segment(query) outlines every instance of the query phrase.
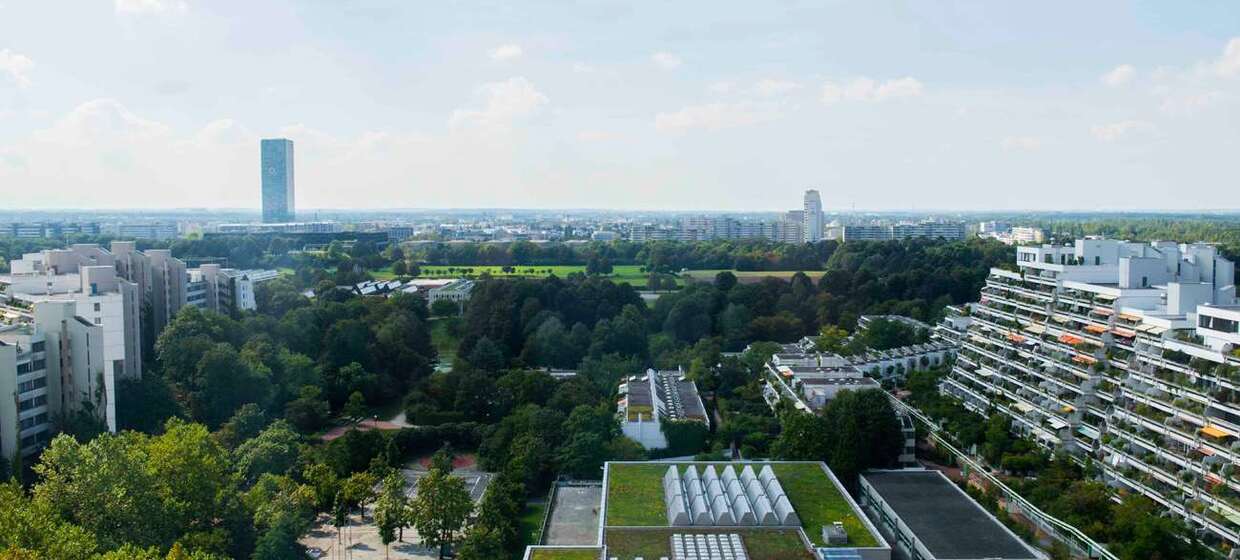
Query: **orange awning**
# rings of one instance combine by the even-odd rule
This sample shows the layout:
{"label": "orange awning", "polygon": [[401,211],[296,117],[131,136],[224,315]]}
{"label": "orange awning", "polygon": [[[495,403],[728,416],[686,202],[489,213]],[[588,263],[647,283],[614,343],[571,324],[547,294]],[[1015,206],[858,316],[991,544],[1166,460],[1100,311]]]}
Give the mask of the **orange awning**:
{"label": "orange awning", "polygon": [[1205,446],[1201,446],[1203,447],[1198,448],[1198,451],[1207,456],[1212,456],[1215,454],[1215,450]]}
{"label": "orange awning", "polygon": [[1122,319],[1132,322],[1138,322],[1142,321],[1142,317],[1130,314],[1122,313],[1118,316]]}
{"label": "orange awning", "polygon": [[1063,334],[1057,339],[1061,342],[1072,345],[1079,344],[1084,342],[1083,338],[1068,334]]}
{"label": "orange awning", "polygon": [[1112,310],[1104,308],[1093,308],[1093,312],[1104,316],[1108,316],[1112,314]]}
{"label": "orange awning", "polygon": [[1088,356],[1078,354],[1071,359],[1076,363],[1089,364],[1093,364],[1097,362],[1095,358]]}
{"label": "orange awning", "polygon": [[1135,332],[1127,329],[1119,328],[1115,328],[1111,330],[1116,335],[1127,338],[1132,338],[1136,336]]}
{"label": "orange awning", "polygon": [[1199,430],[1204,434],[1216,438],[1222,438],[1229,437],[1231,434],[1213,426],[1208,425]]}
{"label": "orange awning", "polygon": [[1105,327],[1099,325],[1095,325],[1091,324],[1084,327],[1085,331],[1095,334],[1101,334],[1106,331]]}
{"label": "orange awning", "polygon": [[1026,340],[1024,336],[1013,334],[1008,334],[1007,339],[1015,343],[1021,343]]}

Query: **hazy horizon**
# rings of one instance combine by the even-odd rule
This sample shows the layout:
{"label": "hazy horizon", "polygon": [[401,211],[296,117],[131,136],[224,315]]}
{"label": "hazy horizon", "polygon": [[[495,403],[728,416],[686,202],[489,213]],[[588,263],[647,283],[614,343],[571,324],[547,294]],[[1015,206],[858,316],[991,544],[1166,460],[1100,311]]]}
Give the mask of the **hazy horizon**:
{"label": "hazy horizon", "polygon": [[1153,5],[1112,2],[1003,5],[980,2],[908,5],[899,2],[633,5],[599,1],[572,7],[555,3],[419,5],[387,1],[355,6],[313,2],[209,2],[194,0],[100,0],[66,8],[46,3],[2,3],[0,14],[0,210],[78,210],[258,209],[260,137],[286,137],[295,141],[297,211],[564,210],[771,212],[799,207],[804,188],[819,188],[827,212],[1223,212],[1240,207],[1234,162],[1240,144],[1240,6],[1228,3]]}

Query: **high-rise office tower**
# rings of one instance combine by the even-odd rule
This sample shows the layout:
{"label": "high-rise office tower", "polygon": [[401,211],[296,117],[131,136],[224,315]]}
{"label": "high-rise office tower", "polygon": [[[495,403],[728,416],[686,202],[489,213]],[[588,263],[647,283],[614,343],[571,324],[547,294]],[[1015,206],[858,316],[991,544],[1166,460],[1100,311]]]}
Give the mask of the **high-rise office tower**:
{"label": "high-rise office tower", "polygon": [[295,216],[294,157],[293,143],[290,139],[265,139],[261,140],[262,208],[262,220],[266,223],[292,222]]}
{"label": "high-rise office tower", "polygon": [[803,206],[802,227],[803,241],[811,243],[819,241],[823,238],[823,216],[821,199],[818,191],[812,189],[805,191]]}

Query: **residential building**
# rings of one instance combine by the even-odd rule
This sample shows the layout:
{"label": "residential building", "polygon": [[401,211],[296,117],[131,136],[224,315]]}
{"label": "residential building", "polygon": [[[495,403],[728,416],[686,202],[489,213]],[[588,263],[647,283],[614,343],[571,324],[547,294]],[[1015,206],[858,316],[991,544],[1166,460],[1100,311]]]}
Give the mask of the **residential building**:
{"label": "residential building", "polygon": [[141,348],[143,294],[138,284],[120,276],[113,253],[92,244],[78,244],[66,249],[27,254],[11,263],[8,297],[30,304],[42,301],[74,301],[77,307],[77,315],[103,328],[103,356],[108,372],[118,378],[138,378],[142,375]]}
{"label": "residential building", "polygon": [[123,238],[146,239],[162,240],[173,239],[179,236],[179,231],[177,223],[167,222],[159,223],[126,223],[118,224],[117,229],[118,235]]}
{"label": "residential building", "polygon": [[219,313],[227,314],[256,309],[255,288],[258,284],[277,278],[280,274],[274,270],[242,270],[230,268],[224,268],[217,264],[203,264],[200,268],[188,270],[187,304]]}
{"label": "residential building", "polygon": [[921,238],[956,240],[964,240],[966,233],[965,223],[954,222],[924,221],[926,222],[882,225],[843,225],[841,237],[844,242],[853,241],[885,241]]}
{"label": "residential building", "polygon": [[804,195],[802,214],[802,226],[803,242],[812,243],[819,241],[823,238],[824,226],[824,219],[819,191],[811,189],[806,191]]}
{"label": "residential building", "polygon": [[989,222],[983,222],[978,234],[979,237],[996,239],[1008,245],[1037,244],[1045,243],[1047,237],[1046,232],[1042,228],[1025,226],[1012,226],[1004,224],[1005,228],[999,229],[986,226]]}
{"label": "residential building", "polygon": [[273,223],[229,223],[216,225],[211,233],[225,235],[287,234],[320,233],[340,233],[343,229],[340,223],[332,221],[317,221],[315,222],[295,222]]}
{"label": "residential building", "polygon": [[843,359],[837,356],[827,356],[826,363],[819,365],[789,365],[780,362],[777,355],[766,365],[766,382],[763,388],[763,397],[772,408],[781,400],[789,400],[797,410],[818,413],[843,390],[852,390],[881,389],[879,382],[872,378],[865,376],[862,371],[850,365]]}
{"label": "residential building", "polygon": [[660,449],[668,447],[668,442],[661,428],[662,422],[675,421],[699,422],[709,427],[710,422],[695,383],[686,379],[682,370],[650,370],[641,376],[631,376],[620,385],[619,392],[621,396],[618,406],[617,415],[623,433],[647,449]]}
{"label": "residential building", "polygon": [[1089,457],[1107,483],[1149,497],[1178,517],[1189,520],[1231,544],[1240,544],[1240,365],[1240,309],[1235,300],[1235,266],[1210,244],[1140,243],[1088,237],[1070,245],[1017,246],[1016,270],[993,268],[972,311],[951,376],[943,380],[939,388],[979,414],[1001,413],[1011,418],[1013,429],[1048,449],[1063,449],[1083,461]]}
{"label": "residential building", "polygon": [[903,560],[1041,560],[1047,556],[1031,547],[938,470],[905,469],[868,471],[860,475],[859,500],[863,510],[892,546],[892,557]]}
{"label": "residential building", "polygon": [[294,143],[287,139],[261,139],[261,176],[262,222],[267,223],[285,223],[295,221]]}
{"label": "residential building", "polygon": [[95,414],[105,423],[110,431],[116,431],[115,391],[117,379],[106,366],[103,328],[76,314],[77,306],[73,301],[44,301],[33,304],[33,320],[15,324],[0,325],[0,455],[10,460],[19,454],[24,457],[32,454],[48,441],[55,429],[54,424],[68,414],[84,411]]}

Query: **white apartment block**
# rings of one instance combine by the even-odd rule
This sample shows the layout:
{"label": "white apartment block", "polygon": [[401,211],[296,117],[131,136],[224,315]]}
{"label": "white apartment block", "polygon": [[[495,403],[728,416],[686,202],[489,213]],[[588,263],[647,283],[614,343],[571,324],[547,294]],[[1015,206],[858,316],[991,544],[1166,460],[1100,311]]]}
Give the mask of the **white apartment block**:
{"label": "white apartment block", "polygon": [[142,372],[141,351],[141,314],[143,298],[139,285],[120,276],[112,254],[94,244],[84,244],[61,250],[53,250],[27,254],[21,259],[12,262],[7,293],[10,298],[30,304],[43,301],[71,301],[76,304],[78,316],[103,329],[103,358],[107,363],[107,371],[118,377],[140,377]]}
{"label": "white apartment block", "polygon": [[966,235],[966,227],[964,223],[950,222],[926,221],[926,222],[883,225],[845,225],[842,229],[841,239],[845,242],[854,241],[885,241],[921,238],[955,240],[963,240]]}
{"label": "white apartment block", "polygon": [[824,229],[824,217],[822,208],[822,204],[819,192],[811,189],[804,192],[802,215],[802,229],[803,241],[807,243],[814,243],[822,240]]}
{"label": "white apartment block", "polygon": [[1090,457],[1108,484],[1148,496],[1174,514],[1233,544],[1240,544],[1240,349],[1240,309],[1235,300],[1235,266],[1209,244],[1141,243],[1087,237],[1070,245],[1017,247],[1016,270],[992,269],[977,305],[972,305],[953,372],[939,388],[979,414],[1002,413],[1013,419],[1013,428],[1049,449],[1065,449],[1079,458]]}
{"label": "white apartment block", "polygon": [[103,328],[77,314],[77,305],[71,301],[44,301],[33,304],[33,315],[20,323],[0,325],[0,456],[10,459],[35,453],[48,441],[56,429],[55,423],[66,415],[89,407],[112,431],[116,430],[115,392],[116,378],[103,355],[105,348]]}
{"label": "white apartment block", "polygon": [[255,288],[258,284],[278,277],[278,272],[274,270],[241,270],[221,267],[217,264],[204,264],[200,268],[188,270],[189,278],[186,290],[186,304],[224,314],[257,309],[255,294]]}

